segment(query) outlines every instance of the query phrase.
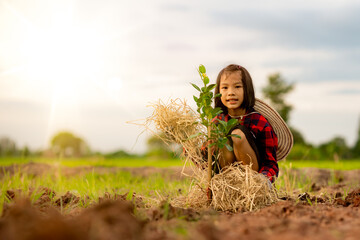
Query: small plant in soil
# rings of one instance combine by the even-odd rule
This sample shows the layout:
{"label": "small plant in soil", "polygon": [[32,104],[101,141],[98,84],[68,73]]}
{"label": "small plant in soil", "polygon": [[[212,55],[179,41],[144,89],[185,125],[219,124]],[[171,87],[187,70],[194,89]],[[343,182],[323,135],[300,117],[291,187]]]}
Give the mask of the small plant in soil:
{"label": "small plant in soil", "polygon": [[[209,84],[210,82],[209,78],[206,73],[206,69],[204,65],[199,65],[198,72],[203,84],[202,88],[193,83],[191,83],[194,88],[199,91],[199,96],[193,96],[194,99],[197,105],[197,112],[200,114],[201,124],[206,127],[207,133],[200,132],[189,137],[192,138],[202,135],[205,135],[206,139],[207,148],[208,157],[207,155],[208,165],[208,180],[209,184],[214,172],[213,169],[212,158],[213,152],[216,156],[219,155],[214,152],[214,149],[220,149],[226,147],[229,151],[233,151],[233,147],[228,144],[228,137],[236,137],[240,138],[240,135],[229,134],[231,129],[238,123],[237,119],[232,119],[227,122],[218,119],[217,118],[215,122],[214,119],[217,115],[222,113],[221,108],[217,107],[212,107],[212,104],[215,99],[221,97],[221,94],[219,93],[215,95],[212,91],[216,88],[216,84]],[[219,165],[216,157],[215,156],[215,160],[214,168]]]}

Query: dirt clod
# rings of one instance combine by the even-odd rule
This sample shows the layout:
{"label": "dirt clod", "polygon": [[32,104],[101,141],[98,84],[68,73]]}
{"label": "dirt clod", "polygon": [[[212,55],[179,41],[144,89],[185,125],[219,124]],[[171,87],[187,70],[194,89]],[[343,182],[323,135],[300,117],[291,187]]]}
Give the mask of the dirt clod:
{"label": "dirt clod", "polygon": [[155,220],[156,221],[160,219],[171,220],[169,219],[178,218],[184,219],[187,221],[195,221],[199,219],[200,218],[200,214],[193,209],[189,208],[185,209],[184,208],[174,207],[169,203],[167,201],[163,201],[160,204],[159,208],[150,209],[148,214],[151,220]]}
{"label": "dirt clod", "polygon": [[121,235],[121,239],[141,239],[142,233],[143,223],[135,218],[133,215],[134,207],[130,202],[120,201],[105,201],[87,210],[76,219],[83,225],[83,230],[89,234],[88,237],[90,239],[119,239]]}
{"label": "dirt clod", "polygon": [[55,201],[55,204],[58,206],[65,206],[70,203],[71,203],[75,204],[79,202],[80,198],[76,196],[68,191],[65,195],[61,196],[60,198]]}
{"label": "dirt clod", "polygon": [[303,193],[298,195],[298,199],[302,201],[306,201],[311,198],[309,194],[306,192]]}

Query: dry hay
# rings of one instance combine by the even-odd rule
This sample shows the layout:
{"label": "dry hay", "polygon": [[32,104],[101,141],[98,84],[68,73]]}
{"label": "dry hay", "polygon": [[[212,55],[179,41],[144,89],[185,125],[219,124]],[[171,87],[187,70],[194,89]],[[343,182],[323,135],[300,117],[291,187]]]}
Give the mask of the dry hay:
{"label": "dry hay", "polygon": [[145,125],[149,126],[154,123],[156,130],[157,130],[165,134],[166,138],[162,139],[168,143],[173,142],[180,144],[187,142],[190,136],[197,133],[201,131],[201,126],[198,122],[198,117],[196,113],[186,104],[186,102],[179,99],[171,100],[167,105],[161,101],[150,105],[154,110],[152,115],[146,119]]}
{"label": "dry hay", "polygon": [[[155,134],[168,144],[175,143],[179,144],[183,147],[183,151],[186,162],[189,160],[199,165],[206,165],[203,159],[203,156],[201,152],[201,146],[205,140],[204,134],[190,139],[190,137],[199,133],[204,133],[205,129],[199,122],[199,115],[188,106],[185,101],[179,99],[171,100],[166,104],[159,100],[158,102],[150,105],[154,110],[152,115],[146,119],[144,126],[148,130]],[[150,127],[155,125],[155,131]]]}
{"label": "dry hay", "polygon": [[194,185],[191,188],[186,196],[182,196],[175,199],[171,202],[174,206],[183,207],[191,207],[197,209],[202,209],[209,206],[217,210],[234,212],[243,211],[254,211],[270,205],[278,201],[277,193],[274,187],[269,187],[269,181],[262,175],[252,170],[250,166],[245,166],[240,164],[236,164],[228,167],[220,173],[215,175],[211,180],[210,186],[212,193],[212,200],[210,206],[206,194],[207,188],[206,172],[202,170],[202,178],[198,174]]}
{"label": "dry hay", "polygon": [[[146,119],[145,127],[154,133],[158,132],[162,133],[162,139],[169,144],[174,143],[181,144],[184,150],[185,165],[189,160],[196,164],[189,164],[192,165],[194,182],[190,188],[189,193],[185,196],[181,196],[171,201],[174,206],[183,207],[191,207],[197,209],[202,209],[209,206],[208,200],[206,195],[208,183],[206,179],[206,171],[203,170],[207,165],[201,152],[201,147],[205,140],[204,134],[193,138],[189,137],[200,132],[204,133],[205,129],[199,122],[199,116],[183,101],[177,99],[175,100],[170,100],[167,105],[160,101],[149,106],[155,109],[152,115]],[[212,178],[210,185],[213,194],[211,205],[215,209],[225,211],[254,211],[277,201],[277,197],[275,189],[269,186],[268,179],[261,174],[254,171],[248,166],[238,164],[233,166],[228,167]],[[152,123],[155,127],[156,131],[151,129]]]}
{"label": "dry hay", "polygon": [[176,207],[184,208],[188,208],[189,207],[198,210],[204,209],[209,207],[209,201],[207,195],[207,185],[208,187],[207,177],[205,173],[207,171],[196,171],[197,174],[194,174],[194,181],[190,184],[190,188],[187,194],[172,199],[171,204]]}
{"label": "dry hay", "polygon": [[257,210],[276,202],[277,200],[277,195],[274,187],[270,187],[268,178],[252,170],[250,166],[246,165],[237,164],[230,166],[223,171],[212,178],[210,186],[212,190],[213,196],[211,205],[217,210],[230,211],[234,212],[239,211],[252,211]]}

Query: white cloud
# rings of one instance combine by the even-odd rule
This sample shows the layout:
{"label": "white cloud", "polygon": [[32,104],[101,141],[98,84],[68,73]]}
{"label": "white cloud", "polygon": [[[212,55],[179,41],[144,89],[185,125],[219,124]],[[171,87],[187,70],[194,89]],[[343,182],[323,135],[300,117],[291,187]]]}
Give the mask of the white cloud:
{"label": "white cloud", "polygon": [[296,84],[295,91],[289,97],[289,101],[296,106],[299,111],[305,111],[324,114],[325,113],[331,113],[335,115],[340,115],[346,113],[354,113],[360,114],[360,108],[357,106],[360,101],[360,81],[338,81],[334,82],[306,83],[300,83]]}

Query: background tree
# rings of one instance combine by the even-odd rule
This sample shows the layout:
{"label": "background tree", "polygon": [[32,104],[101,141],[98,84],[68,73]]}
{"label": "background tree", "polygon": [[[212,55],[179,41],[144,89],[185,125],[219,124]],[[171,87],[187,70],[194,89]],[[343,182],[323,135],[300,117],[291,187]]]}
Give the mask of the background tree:
{"label": "background tree", "polygon": [[30,156],[31,153],[28,147],[29,146],[24,146],[24,147],[21,152],[22,157],[25,158],[29,156]]}
{"label": "background tree", "polygon": [[[294,107],[287,103],[286,103],[285,99],[289,93],[293,91],[295,87],[294,83],[287,83],[283,77],[279,73],[275,73],[268,76],[268,81],[266,86],[262,90],[263,95],[265,99],[267,99],[270,103],[280,115],[284,120],[289,125],[290,114]],[[290,126],[290,129],[293,135],[295,144],[299,144],[306,145],[306,141],[300,131]]]}
{"label": "background tree", "polygon": [[357,134],[357,139],[354,146],[353,145],[352,151],[353,157],[357,157],[356,158],[360,157],[360,117],[359,119],[359,124]]}
{"label": "background tree", "polygon": [[125,158],[129,158],[138,157],[137,155],[133,154],[130,153],[124,150],[121,149],[119,150],[105,154],[104,155],[105,158],[114,159]]}
{"label": "background tree", "polygon": [[328,142],[324,143],[319,146],[319,148],[323,155],[328,159],[333,159],[336,161],[343,159],[350,158],[351,156],[350,150],[346,143],[345,139],[342,137],[336,137],[334,138]]}
{"label": "background tree", "polygon": [[149,137],[147,140],[148,151],[146,155],[149,156],[165,158],[173,158],[177,156],[180,156],[181,152],[181,147],[178,145],[173,143],[169,144],[166,143],[162,140],[167,138],[166,137],[164,133],[160,133],[159,135],[155,134]]}
{"label": "background tree", "polygon": [[294,84],[292,83],[288,83],[284,80],[280,74],[281,73],[276,73],[268,76],[268,84],[262,90],[265,99],[268,99],[271,103],[271,104],[277,111],[284,120],[284,121],[288,123],[290,113],[293,108],[291,105],[285,102],[285,98],[294,88]]}
{"label": "background tree", "polygon": [[0,156],[13,156],[17,154],[17,150],[15,142],[11,139],[7,137],[2,137],[0,140]]}
{"label": "background tree", "polygon": [[51,147],[55,154],[58,154],[66,157],[79,156],[83,156],[89,153],[89,148],[83,139],[80,138],[69,132],[63,131],[65,132],[60,132],[53,137],[51,141]]}

